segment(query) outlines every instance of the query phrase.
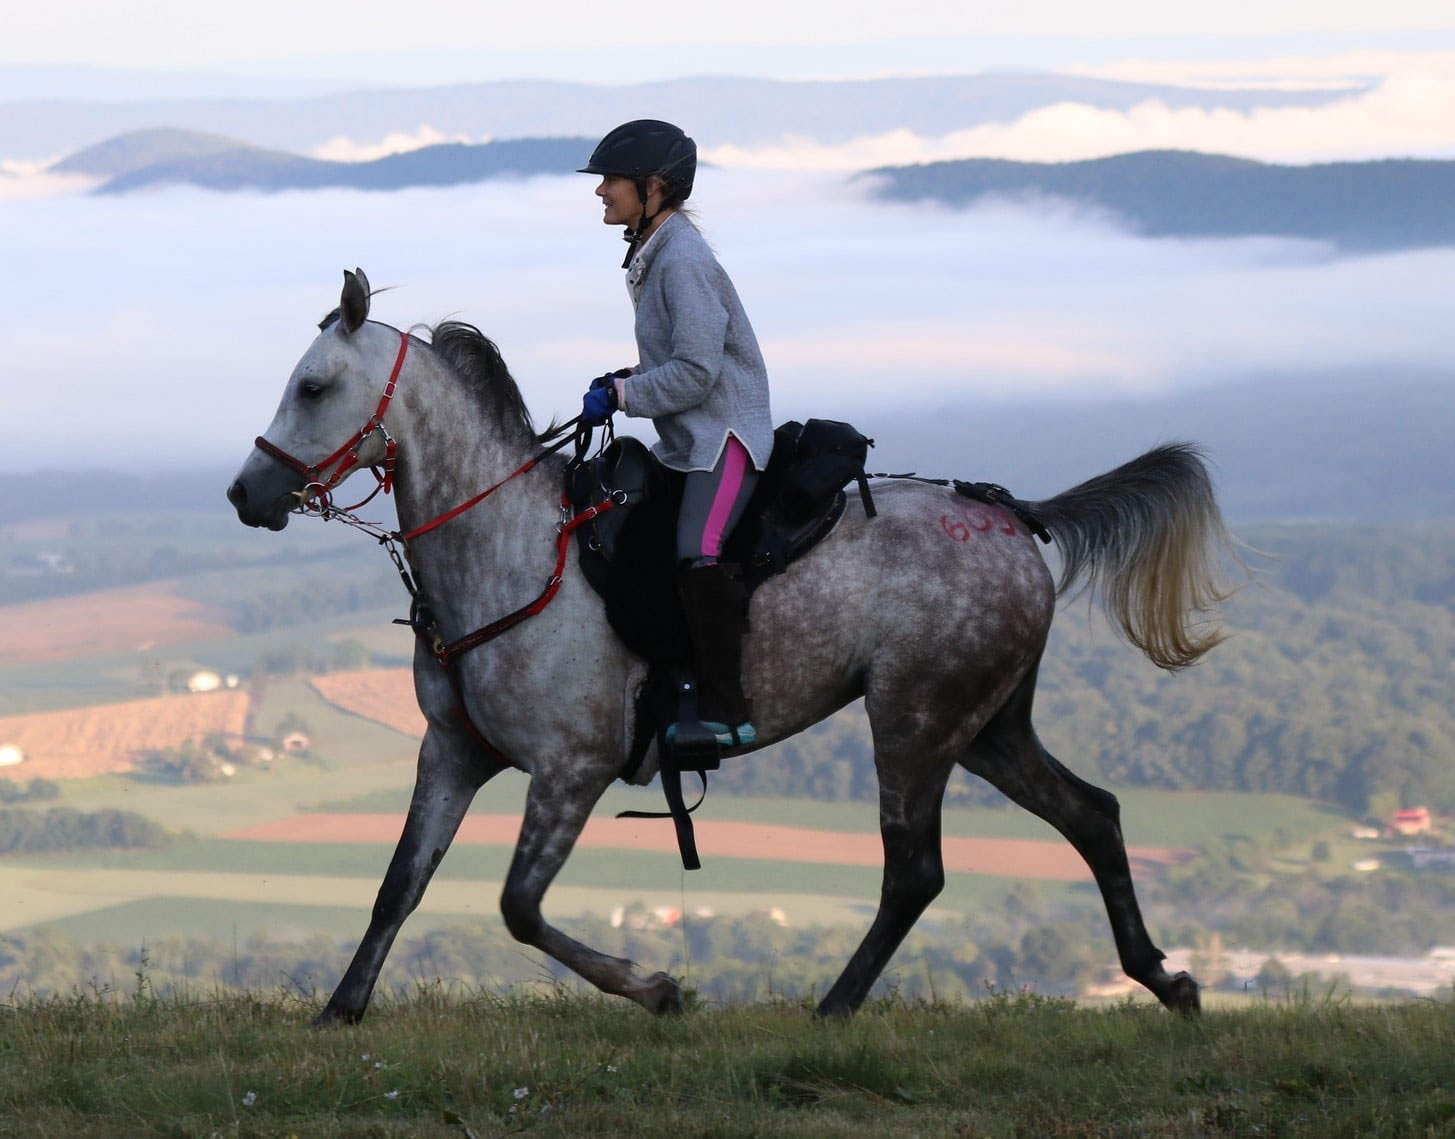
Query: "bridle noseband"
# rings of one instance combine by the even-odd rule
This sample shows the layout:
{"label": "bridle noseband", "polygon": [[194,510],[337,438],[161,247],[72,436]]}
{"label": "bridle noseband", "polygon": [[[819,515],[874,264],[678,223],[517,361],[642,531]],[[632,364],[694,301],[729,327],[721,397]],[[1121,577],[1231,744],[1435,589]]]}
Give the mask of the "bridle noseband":
{"label": "bridle noseband", "polygon": [[299,500],[298,510],[328,516],[334,509],[330,492],[359,465],[359,453],[366,441],[377,432],[385,442],[385,457],[381,467],[373,467],[378,484],[368,497],[346,509],[351,510],[365,504],[382,490],[386,495],[391,493],[398,446],[383,424],[383,417],[393,397],[408,350],[410,338],[408,332],[400,332],[400,344],[397,356],[375,412],[346,442],[316,464],[308,465],[261,436],[255,438],[255,447],[305,478],[305,486],[296,493]]}

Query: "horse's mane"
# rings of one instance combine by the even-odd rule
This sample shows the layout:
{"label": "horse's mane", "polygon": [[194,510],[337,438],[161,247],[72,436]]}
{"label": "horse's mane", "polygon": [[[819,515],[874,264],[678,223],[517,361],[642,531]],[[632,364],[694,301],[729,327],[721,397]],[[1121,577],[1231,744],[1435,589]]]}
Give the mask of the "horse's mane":
{"label": "horse's mane", "polygon": [[[537,441],[546,441],[558,434],[554,420],[545,433],[537,434],[523,397],[496,344],[471,324],[461,321],[444,321],[435,326],[420,325],[410,329],[412,335],[421,330],[429,337],[425,341],[432,351],[465,386],[480,404],[483,410],[507,430],[517,424]],[[326,330],[340,318],[340,309],[335,308],[318,323],[319,330]]]}
{"label": "horse's mane", "polygon": [[534,437],[536,433],[528,408],[495,343],[470,324],[459,321],[445,321],[427,330],[430,348],[464,384],[491,417],[507,429],[518,424]]}

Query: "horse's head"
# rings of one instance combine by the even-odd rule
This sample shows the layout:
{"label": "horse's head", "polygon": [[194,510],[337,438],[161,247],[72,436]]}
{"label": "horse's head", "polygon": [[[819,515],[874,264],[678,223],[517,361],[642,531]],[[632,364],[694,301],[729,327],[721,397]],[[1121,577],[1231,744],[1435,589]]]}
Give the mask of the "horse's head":
{"label": "horse's head", "polygon": [[321,332],[291,373],[274,418],[226,492],[242,523],[281,531],[293,509],[337,484],[358,468],[384,462],[389,438],[382,426],[383,417],[408,339],[386,325],[367,322],[371,289],[363,271],[346,272],[339,307],[320,323]]}

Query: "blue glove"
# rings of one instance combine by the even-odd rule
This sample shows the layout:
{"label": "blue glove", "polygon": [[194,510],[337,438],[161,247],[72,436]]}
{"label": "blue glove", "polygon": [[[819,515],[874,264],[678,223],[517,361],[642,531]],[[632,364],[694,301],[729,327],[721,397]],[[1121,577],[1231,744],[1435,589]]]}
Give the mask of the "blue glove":
{"label": "blue glove", "polygon": [[[599,387],[594,384],[583,397],[583,409],[581,421],[588,426],[600,426],[606,423],[618,408],[617,392],[614,382],[608,382]],[[612,381],[613,377],[604,377],[607,381]]]}

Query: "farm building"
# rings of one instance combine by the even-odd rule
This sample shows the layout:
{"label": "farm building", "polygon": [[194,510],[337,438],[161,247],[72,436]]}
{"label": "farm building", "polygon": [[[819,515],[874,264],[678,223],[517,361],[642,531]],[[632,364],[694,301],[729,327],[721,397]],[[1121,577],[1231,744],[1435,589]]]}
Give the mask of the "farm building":
{"label": "farm building", "polygon": [[1410,836],[1430,833],[1432,826],[1431,814],[1425,806],[1396,811],[1392,821],[1392,828],[1397,835]]}
{"label": "farm building", "polygon": [[0,745],[0,767],[11,767],[21,764],[25,759],[25,755],[19,747],[12,744]]}
{"label": "farm building", "polygon": [[298,731],[293,731],[284,736],[280,742],[283,750],[292,753],[298,753],[307,752],[312,746],[311,738],[305,733]]}
{"label": "farm building", "polygon": [[215,691],[222,687],[223,682],[221,677],[216,673],[208,670],[199,670],[191,675],[187,681],[187,690],[192,693],[202,693]]}

